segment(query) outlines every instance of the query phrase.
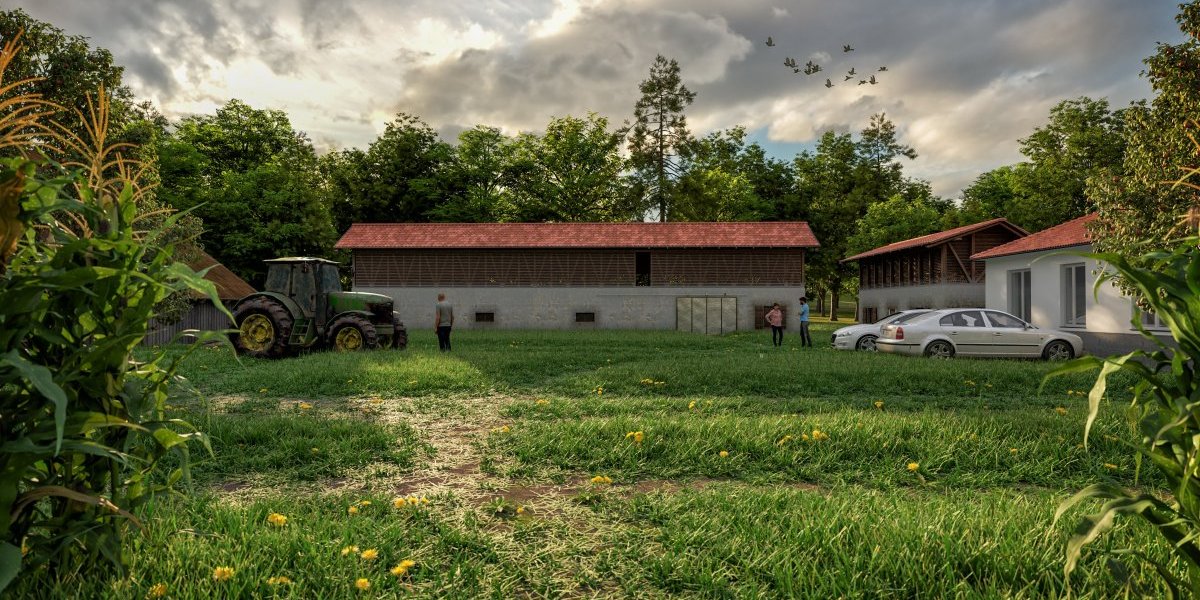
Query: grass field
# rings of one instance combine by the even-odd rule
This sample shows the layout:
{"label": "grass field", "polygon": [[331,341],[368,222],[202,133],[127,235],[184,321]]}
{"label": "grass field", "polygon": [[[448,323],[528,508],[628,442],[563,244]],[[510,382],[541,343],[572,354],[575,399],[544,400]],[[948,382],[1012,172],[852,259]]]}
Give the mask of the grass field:
{"label": "grass field", "polygon": [[[665,332],[456,332],[454,353],[438,354],[432,332],[413,332],[410,350],[352,354],[317,353],[282,361],[237,360],[226,350],[200,350],[182,370],[203,397],[174,399],[176,413],[211,434],[215,455],[194,466],[194,493],[158,503],[144,517],[150,530],[134,539],[130,577],[33,580],[17,596],[144,598],[162,583],[169,598],[266,597],[290,598],[667,596],[853,598],[975,597],[1156,597],[1162,593],[1150,568],[1127,560],[1123,568],[1105,551],[1132,545],[1169,564],[1171,559],[1144,525],[1122,522],[1067,582],[1062,576],[1065,541],[1080,512],[1051,525],[1058,502],[1092,481],[1154,487],[1154,479],[1137,481],[1122,412],[1127,389],[1117,381],[1085,451],[1082,441],[1088,375],[1052,380],[1038,393],[1048,364],[1021,361],[933,360],[838,352],[825,348],[832,325],[818,324],[815,349],[771,347],[767,333],[711,337]],[[227,580],[213,578],[218,567],[233,569]],[[287,516],[283,526],[267,521],[272,512]]]}

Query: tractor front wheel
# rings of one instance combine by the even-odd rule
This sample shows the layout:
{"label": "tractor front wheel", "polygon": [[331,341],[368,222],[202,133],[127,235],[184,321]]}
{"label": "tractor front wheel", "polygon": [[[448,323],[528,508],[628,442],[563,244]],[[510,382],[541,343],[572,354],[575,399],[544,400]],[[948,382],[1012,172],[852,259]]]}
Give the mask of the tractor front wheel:
{"label": "tractor front wheel", "polygon": [[393,327],[392,348],[399,350],[403,350],[406,349],[408,341],[407,331],[403,323],[397,318],[393,316]]}
{"label": "tractor front wheel", "polygon": [[378,335],[374,325],[360,315],[344,315],[334,320],[329,329],[329,345],[339,352],[344,352],[376,349],[379,344]]}
{"label": "tractor front wheel", "polygon": [[294,322],[293,318],[284,306],[270,298],[261,297],[248,300],[236,309],[233,316],[238,330],[230,336],[237,353],[259,358],[279,358],[287,355],[289,349],[288,342]]}

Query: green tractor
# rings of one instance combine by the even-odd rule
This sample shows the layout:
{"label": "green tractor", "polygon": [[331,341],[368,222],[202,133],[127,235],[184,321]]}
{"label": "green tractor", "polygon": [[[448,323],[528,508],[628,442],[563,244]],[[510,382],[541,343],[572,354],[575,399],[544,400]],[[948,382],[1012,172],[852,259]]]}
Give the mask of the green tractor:
{"label": "green tractor", "polygon": [[290,257],[265,261],[269,266],[264,290],[240,299],[232,309],[237,331],[230,336],[238,353],[261,358],[282,358],[301,349],[328,346],[340,351],[352,351],[381,348],[405,349],[407,342],[406,330],[393,309],[393,299],[381,294],[342,291],[336,262],[318,258]]}

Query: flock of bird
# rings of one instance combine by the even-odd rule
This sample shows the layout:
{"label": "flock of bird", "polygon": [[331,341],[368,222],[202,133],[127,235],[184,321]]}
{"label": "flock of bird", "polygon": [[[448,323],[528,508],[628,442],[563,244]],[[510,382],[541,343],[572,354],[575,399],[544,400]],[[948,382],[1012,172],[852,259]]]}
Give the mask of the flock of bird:
{"label": "flock of bird", "polygon": [[[784,62],[785,66],[792,69],[794,74],[798,74],[802,72],[806,75],[812,75],[821,72],[823,69],[821,65],[811,60],[807,61],[802,68],[793,57],[785,57]],[[858,85],[875,85],[880,82],[876,79],[876,75],[872,74],[867,79],[858,79]],[[851,67],[845,76],[843,81],[851,81],[855,79],[857,74],[855,68]],[[843,53],[853,52],[855,48],[848,44],[844,44],[842,48]],[[836,84],[830,79],[826,77],[825,84],[825,88],[833,88]],[[772,37],[768,36],[765,44],[769,47],[773,47],[776,45]],[[879,66],[876,72],[887,72],[887,66]]]}

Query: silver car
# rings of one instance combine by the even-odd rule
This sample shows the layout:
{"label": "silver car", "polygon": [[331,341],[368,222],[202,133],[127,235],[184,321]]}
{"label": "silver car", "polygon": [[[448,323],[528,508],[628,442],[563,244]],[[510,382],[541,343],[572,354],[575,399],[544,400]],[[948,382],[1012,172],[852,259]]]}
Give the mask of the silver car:
{"label": "silver car", "polygon": [[990,309],[944,309],[929,312],[906,323],[884,325],[881,329],[881,336],[875,341],[878,351],[901,354],[948,358],[955,356],[1016,357],[1039,357],[1049,360],[1067,360],[1083,353],[1082,339],[1076,335],[1056,330],[1040,329],[1010,314]]}
{"label": "silver car", "polygon": [[852,325],[838,329],[831,334],[831,344],[835,349],[844,350],[876,351],[875,342],[879,336],[881,327],[887,324],[901,324],[919,315],[927,313],[928,309],[902,311],[889,315],[873,323]]}

